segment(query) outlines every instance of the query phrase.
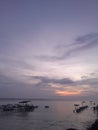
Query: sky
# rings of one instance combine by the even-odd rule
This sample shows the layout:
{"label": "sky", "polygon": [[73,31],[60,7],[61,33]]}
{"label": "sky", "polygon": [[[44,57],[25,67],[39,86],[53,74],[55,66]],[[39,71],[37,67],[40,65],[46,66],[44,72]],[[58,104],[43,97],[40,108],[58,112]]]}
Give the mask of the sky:
{"label": "sky", "polygon": [[54,98],[75,99],[79,99],[83,98],[88,99],[98,99],[98,0],[0,0],[0,98]]}

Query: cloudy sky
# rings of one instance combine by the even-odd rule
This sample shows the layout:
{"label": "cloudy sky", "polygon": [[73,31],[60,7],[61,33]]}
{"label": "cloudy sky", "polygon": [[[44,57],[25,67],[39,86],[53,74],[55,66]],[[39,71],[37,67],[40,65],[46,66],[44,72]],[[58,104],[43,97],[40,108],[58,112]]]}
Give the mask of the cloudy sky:
{"label": "cloudy sky", "polygon": [[10,98],[14,97],[15,98],[60,98],[71,99],[76,98],[78,99],[83,98],[87,98],[98,99],[98,0],[0,0],[0,98]]}

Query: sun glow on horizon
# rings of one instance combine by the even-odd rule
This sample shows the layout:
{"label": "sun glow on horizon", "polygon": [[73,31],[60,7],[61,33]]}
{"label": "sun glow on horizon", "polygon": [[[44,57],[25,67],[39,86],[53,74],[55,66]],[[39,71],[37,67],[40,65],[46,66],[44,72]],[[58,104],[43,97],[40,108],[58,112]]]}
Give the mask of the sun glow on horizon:
{"label": "sun glow on horizon", "polygon": [[61,96],[67,96],[74,95],[78,95],[82,92],[80,91],[63,91],[57,90],[56,93],[57,94]]}

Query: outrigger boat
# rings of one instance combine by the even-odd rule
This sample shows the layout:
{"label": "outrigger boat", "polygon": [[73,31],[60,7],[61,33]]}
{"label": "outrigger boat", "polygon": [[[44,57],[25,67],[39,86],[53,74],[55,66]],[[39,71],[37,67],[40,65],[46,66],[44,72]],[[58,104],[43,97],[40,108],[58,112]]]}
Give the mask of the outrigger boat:
{"label": "outrigger boat", "polygon": [[30,112],[28,111],[33,111],[35,107],[36,108],[38,108],[33,105],[34,104],[29,104],[30,101],[22,101],[17,104],[13,104],[1,105],[0,107],[1,111],[21,111],[21,112],[23,111],[28,112],[26,111]]}

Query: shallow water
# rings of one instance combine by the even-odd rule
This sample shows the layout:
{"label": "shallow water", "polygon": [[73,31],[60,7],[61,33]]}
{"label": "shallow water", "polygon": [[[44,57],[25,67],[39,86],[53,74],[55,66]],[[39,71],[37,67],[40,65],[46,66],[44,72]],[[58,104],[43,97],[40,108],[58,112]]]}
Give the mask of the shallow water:
{"label": "shallow water", "polygon": [[[81,104],[81,102],[79,101],[61,101],[53,100],[55,101],[47,100],[32,100],[32,102],[34,105],[38,105],[39,107],[32,112],[0,112],[0,130],[42,130],[65,130],[68,128],[75,128],[79,130],[86,130],[86,128],[90,126],[95,120],[96,119],[96,115],[90,107],[82,112],[80,113],[75,113],[73,112],[74,108],[74,104],[78,103]],[[0,104],[16,103],[19,101],[13,100],[0,100]],[[49,105],[49,108],[44,108],[45,105]],[[88,102],[85,103],[90,106],[90,103]]]}

